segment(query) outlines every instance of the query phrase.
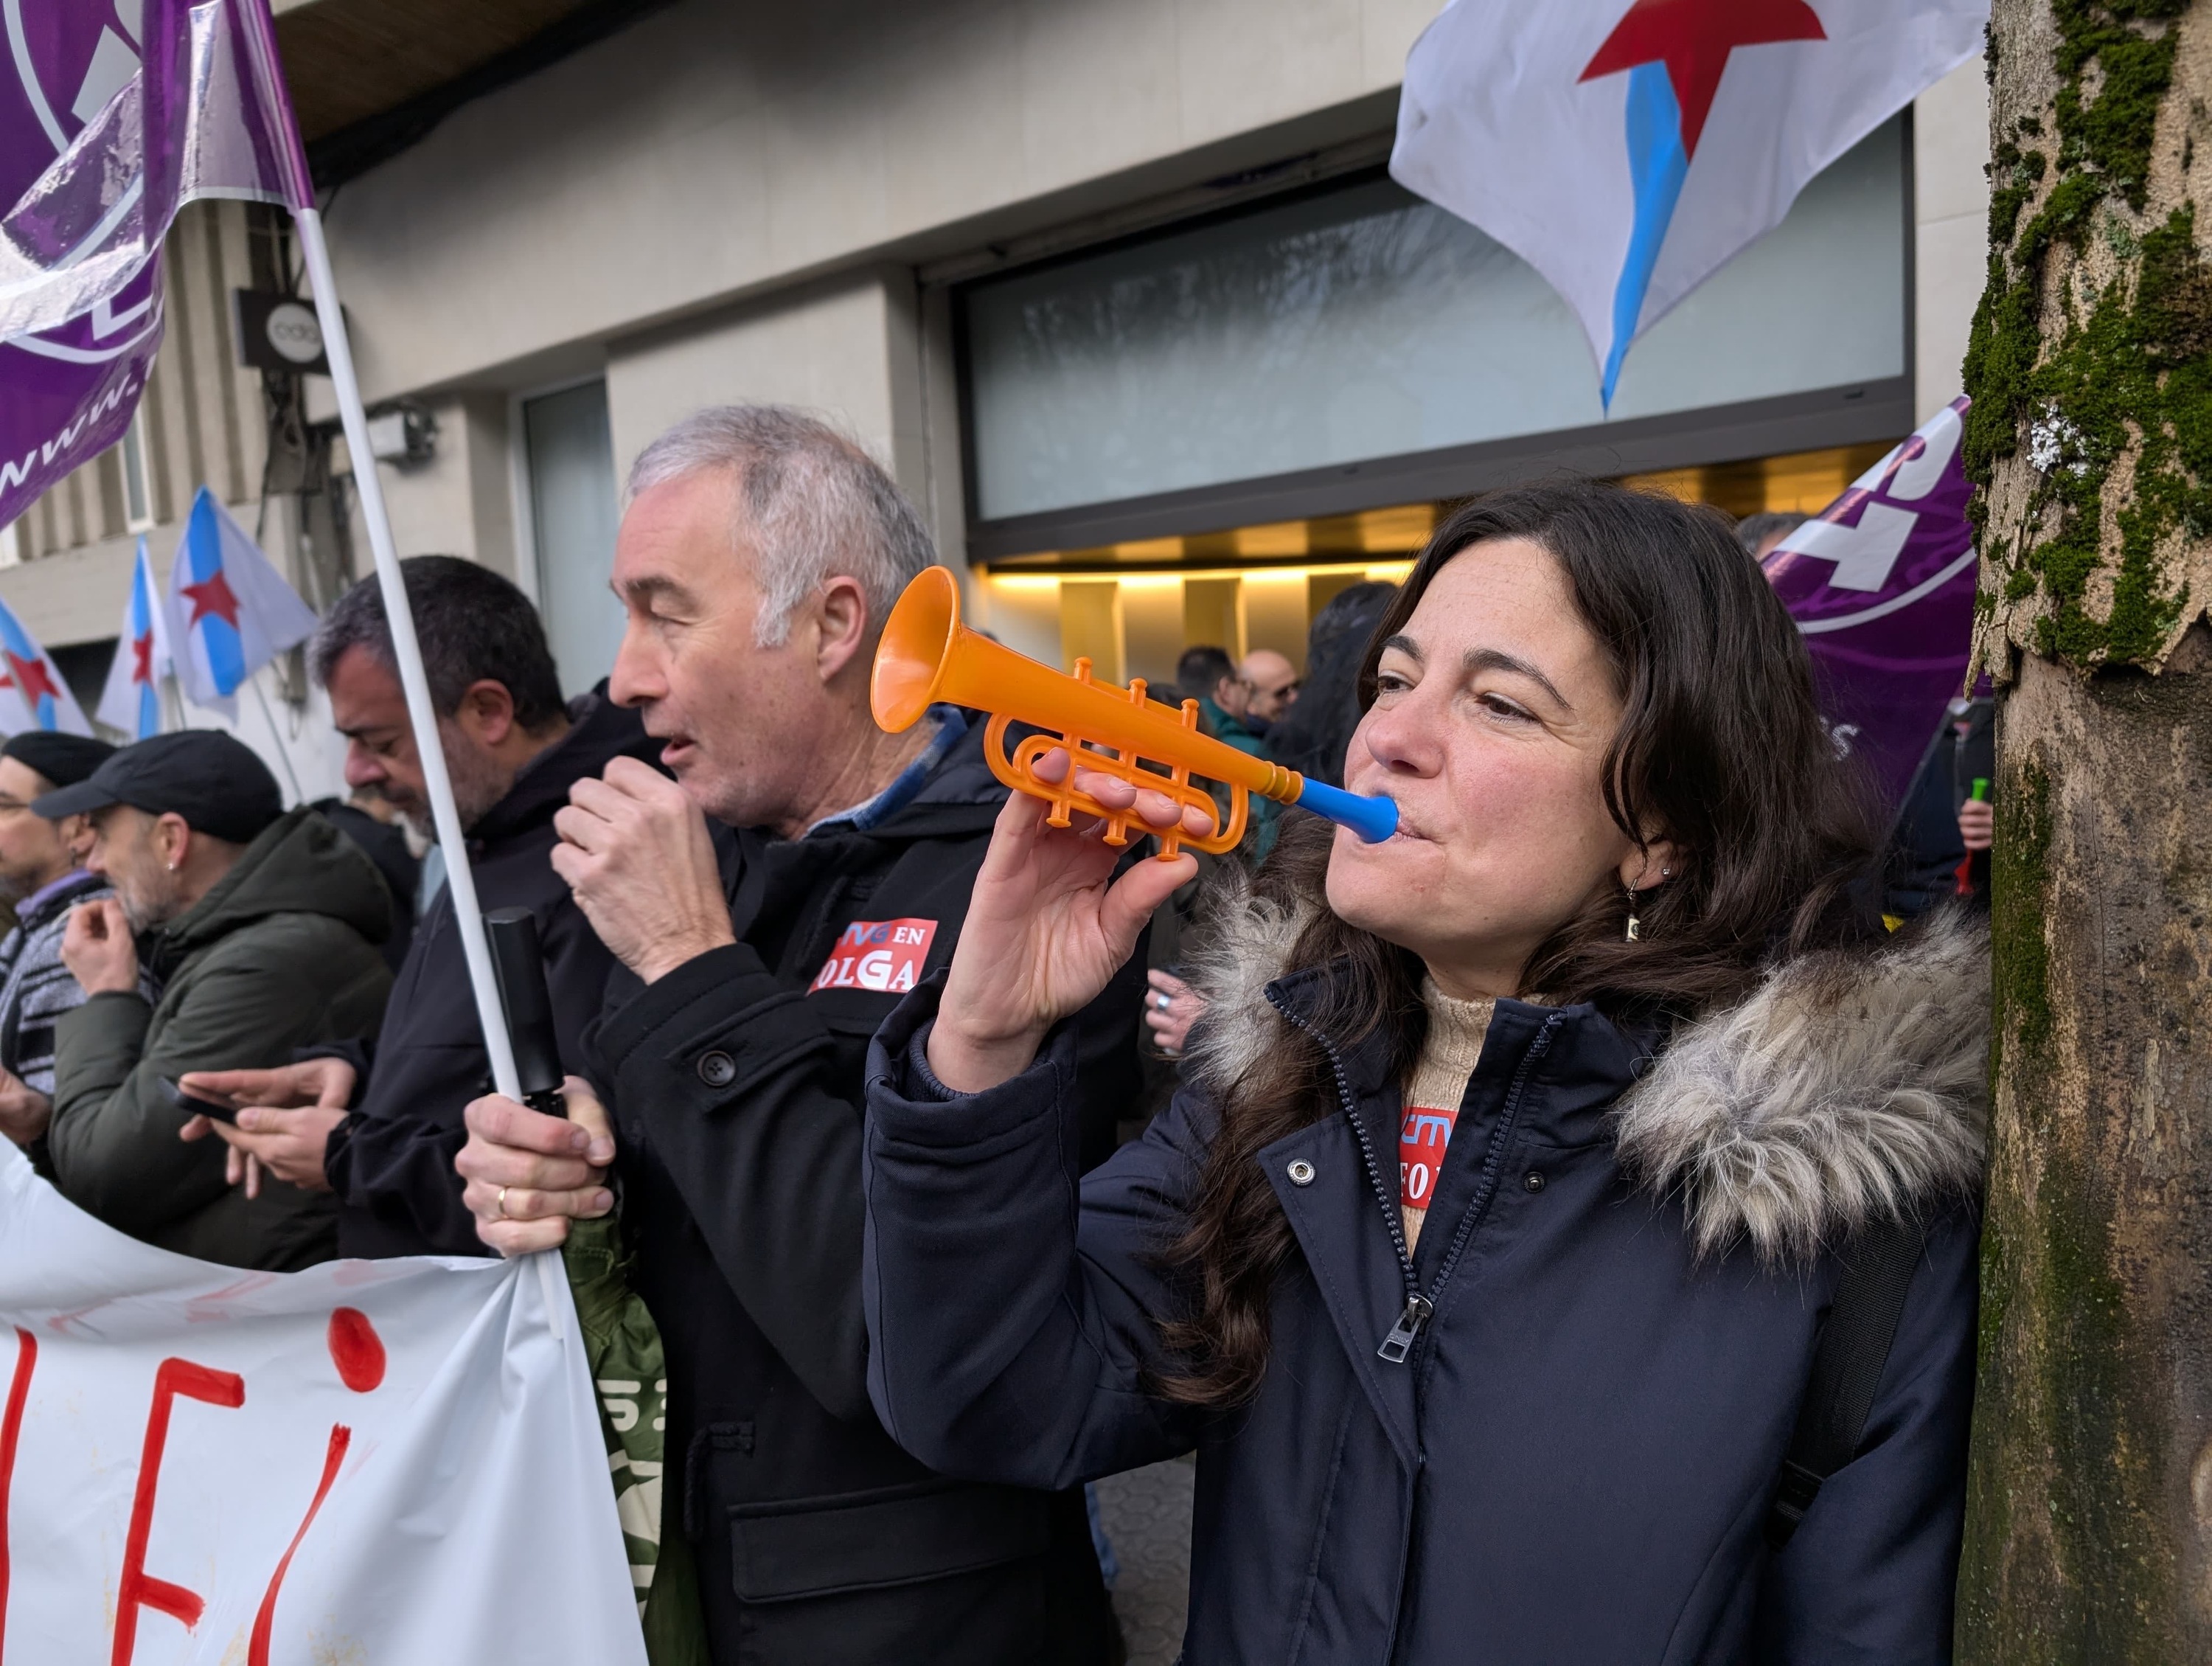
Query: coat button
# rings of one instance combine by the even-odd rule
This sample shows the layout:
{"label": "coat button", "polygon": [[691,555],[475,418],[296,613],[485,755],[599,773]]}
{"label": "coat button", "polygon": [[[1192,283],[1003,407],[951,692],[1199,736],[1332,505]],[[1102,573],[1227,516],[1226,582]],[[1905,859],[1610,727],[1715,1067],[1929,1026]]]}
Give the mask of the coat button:
{"label": "coat button", "polygon": [[737,1072],[734,1061],[728,1053],[720,1050],[712,1050],[701,1056],[696,1067],[699,1078],[710,1087],[720,1088],[726,1086],[734,1080]]}
{"label": "coat button", "polygon": [[1311,1162],[1304,1158],[1291,1160],[1287,1166],[1287,1176],[1294,1185],[1301,1187],[1310,1185],[1315,1178],[1316,1170]]}
{"label": "coat button", "polygon": [[1546,1188],[1546,1177],[1541,1171],[1531,1170],[1524,1177],[1523,1184],[1526,1190],[1531,1193],[1540,1193]]}

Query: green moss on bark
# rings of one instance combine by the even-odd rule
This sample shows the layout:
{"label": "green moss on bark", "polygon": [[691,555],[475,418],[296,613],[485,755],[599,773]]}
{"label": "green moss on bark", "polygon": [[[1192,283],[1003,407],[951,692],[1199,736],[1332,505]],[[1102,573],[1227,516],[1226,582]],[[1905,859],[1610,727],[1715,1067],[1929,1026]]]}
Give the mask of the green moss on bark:
{"label": "green moss on bark", "polygon": [[[2027,431],[2039,477],[2021,523],[2034,533],[2017,548],[1985,544],[1984,552],[2003,571],[2002,597],[2016,603],[2040,590],[2051,605],[2037,623],[2037,649],[2084,669],[2154,661],[2191,599],[2170,575],[2168,556],[2178,536],[2211,537],[2212,423],[2212,273],[2198,252],[2186,206],[2139,235],[2118,208],[2142,209],[2158,110],[2172,81],[2175,18],[2187,0],[2056,0],[2059,33],[2056,173],[2039,209],[2027,212],[2048,170],[2042,153],[2005,143],[1992,167],[1992,252],[1987,283],[1971,331],[1964,370],[1974,404],[1967,419],[1962,459],[1972,479],[1986,489],[1996,462],[2015,454]],[[2082,305],[2068,304],[2057,342],[2043,325],[2051,256],[2061,245],[2080,252],[2099,227],[2122,273]],[[2102,511],[2115,462],[2139,446],[2127,498],[2117,505],[2118,556],[2106,547]],[[1976,525],[1988,530],[1980,493]]]}
{"label": "green moss on bark", "polygon": [[2159,1496],[2163,1479],[2155,1371],[2131,1322],[2108,1224],[2115,1213],[2110,1183],[2077,1122],[2059,1118],[2034,1088],[2055,1067],[2048,920],[2054,828],[2050,776],[2032,763],[2002,783],[1991,882],[1996,1010],[1993,1084],[2009,1050],[2013,1094],[1995,1134],[1998,1175],[2033,1174],[2032,1187],[1994,1183],[1982,1238],[1978,1408],[1960,1590],[1959,1658],[1971,1666],[2074,1666],[2081,1661],[2170,1662],[2160,1620],[2177,1602],[2175,1556],[2139,1501]]}
{"label": "green moss on bark", "polygon": [[[2140,26],[2172,20],[2186,9],[2187,0],[2057,0],[2053,12],[2061,33],[2057,63],[2062,79],[2055,108],[2063,162],[2072,156],[2094,169],[2136,210],[2143,207],[2150,153],[2160,103],[2170,82],[2176,41],[2170,27],[2147,32]],[[2098,84],[2093,96],[2085,84],[2094,66]]]}
{"label": "green moss on bark", "polygon": [[1991,856],[1991,921],[1995,1040],[1990,1065],[1993,1093],[2002,1048],[2016,1045],[2027,1062],[2046,1061],[2051,1030],[2051,1009],[2048,989],[2049,953],[2045,934],[2048,894],[2047,871],[2053,830],[2048,777],[2041,769],[2030,765],[1996,794],[1997,826]]}

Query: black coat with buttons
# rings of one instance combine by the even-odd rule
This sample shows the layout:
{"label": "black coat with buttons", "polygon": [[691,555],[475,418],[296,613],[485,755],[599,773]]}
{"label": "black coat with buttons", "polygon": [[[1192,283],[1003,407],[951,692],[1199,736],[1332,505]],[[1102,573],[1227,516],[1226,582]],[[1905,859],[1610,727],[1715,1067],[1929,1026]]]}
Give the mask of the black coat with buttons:
{"label": "black coat with buttons", "polygon": [[[483,1255],[453,1162],[467,1137],[462,1116],[468,1102],[491,1091],[489,1067],[448,890],[441,887],[413,937],[374,1044],[308,1049],[349,1057],[362,1072],[352,1110],[331,1134],[325,1152],[325,1175],[337,1196],[339,1255],[366,1258],[433,1254]],[[656,763],[659,744],[646,735],[637,713],[610,703],[602,686],[571,703],[569,733],[532,761],[501,800],[469,831],[468,848],[480,908],[527,907],[535,918],[564,1068],[588,1075],[582,1038],[604,1004],[608,975],[617,964],[590,927],[549,859],[558,841],[552,822],[577,779],[601,775],[617,756]]]}
{"label": "black coat with buttons", "polygon": [[[893,1444],[870,1406],[860,1299],[862,1097],[869,1037],[912,986],[949,962],[1005,792],[982,762],[980,724],[952,749],[915,798],[869,831],[833,825],[793,841],[716,830],[738,943],[692,960],[647,988],[619,971],[596,1038],[619,1141],[623,1219],[635,1259],[630,1279],[662,1329],[669,1366],[667,1521],[682,1524],[696,1553],[712,1651],[718,1666],[900,1666],[1105,1661],[1110,1623],[1079,1491],[1052,1493],[945,1480]],[[1111,1149],[1113,1121],[1137,1098],[1141,964],[1081,1016],[1072,1043],[1085,1079],[1073,1113],[1097,1158]]]}
{"label": "black coat with buttons", "polygon": [[[1197,1451],[1187,1661],[1208,1666],[1455,1666],[1770,1662],[1790,1666],[1931,1666],[1948,1659],[1973,1371],[1987,940],[1948,921],[1912,940],[1783,968],[1748,1000],[1671,1038],[1617,1023],[1595,1008],[1498,1001],[1409,1264],[1396,1225],[1401,1099],[1385,1040],[1316,1034],[1331,966],[1231,977],[1194,1038],[1194,1080],[1145,1134],[1079,1182],[1066,1158],[1082,1061],[1065,1034],[1026,1073],[982,1095],[951,1095],[930,1076],[925,1047],[939,989],[921,989],[878,1035],[869,1093],[867,1304],[872,1395],[896,1438],[948,1472],[1050,1487]],[[1184,1231],[1228,1084],[1305,1029],[1317,1042],[1312,1120],[1256,1153],[1297,1246],[1274,1280],[1269,1363],[1255,1398],[1228,1411],[1172,1404],[1148,1391],[1152,1372],[1171,1369],[1157,1325],[1193,1311],[1191,1275],[1161,1254]],[[1785,1550],[1769,1551],[1762,1530],[1852,1231],[1881,1189],[1927,1223],[1924,1249],[1856,1457],[1828,1479]],[[1428,1305],[1408,1335],[1409,1292]]]}

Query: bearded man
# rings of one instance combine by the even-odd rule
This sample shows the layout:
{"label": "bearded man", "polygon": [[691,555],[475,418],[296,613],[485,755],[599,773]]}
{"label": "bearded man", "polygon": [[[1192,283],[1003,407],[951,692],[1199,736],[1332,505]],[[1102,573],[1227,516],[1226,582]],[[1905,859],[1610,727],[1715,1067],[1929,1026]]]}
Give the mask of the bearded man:
{"label": "bearded man", "polygon": [[[178,1253],[244,1268],[292,1271],[335,1253],[334,1214],[329,1195],[272,1182],[251,1196],[228,1183],[222,1146],[179,1140],[188,1117],[170,1087],[189,1070],[241,1063],[274,1067],[310,1042],[375,1032],[392,979],[377,947],[390,925],[386,887],[368,857],[312,809],[285,812],[273,776],[251,750],[222,732],[185,730],[122,748],[81,782],[39,797],[32,808],[48,820],[87,814],[94,830],[85,869],[106,879],[114,894],[82,903],[70,915],[60,952],[87,999],[58,1022],[48,1154],[58,1186],[76,1204],[118,1229]],[[161,986],[158,1000],[142,994],[142,964]]]}

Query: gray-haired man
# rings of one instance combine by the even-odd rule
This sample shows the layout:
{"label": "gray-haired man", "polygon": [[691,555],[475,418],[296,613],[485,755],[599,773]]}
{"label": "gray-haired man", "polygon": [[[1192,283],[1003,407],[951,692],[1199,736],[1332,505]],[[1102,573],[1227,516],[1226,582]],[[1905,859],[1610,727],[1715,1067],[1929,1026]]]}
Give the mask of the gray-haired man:
{"label": "gray-haired man", "polygon": [[[612,577],[629,617],[611,692],[641,711],[677,781],[625,761],[574,788],[554,860],[594,927],[625,967],[599,1037],[614,1129],[586,1095],[573,1096],[574,1125],[493,1098],[473,1104],[460,1164],[484,1239],[509,1252],[559,1242],[571,1217],[605,1213],[606,1164],[619,1176],[638,1288],[664,1331],[669,1361],[667,1522],[692,1540],[715,1660],[840,1666],[1104,1661],[1112,1628],[1079,1491],[1055,1496],[943,1479],[900,1451],[871,1409],[861,1287],[861,1108],[868,1040],[903,994],[947,963],[1005,792],[982,762],[981,728],[949,707],[903,736],[880,733],[868,715],[867,678],[883,618],[905,584],[934,558],[927,532],[886,475],[854,442],[807,416],[773,406],[705,410],[650,445],[633,468]],[[1082,1018],[1091,1122],[1103,1130],[1135,1094],[1138,980],[1127,977]]]}

